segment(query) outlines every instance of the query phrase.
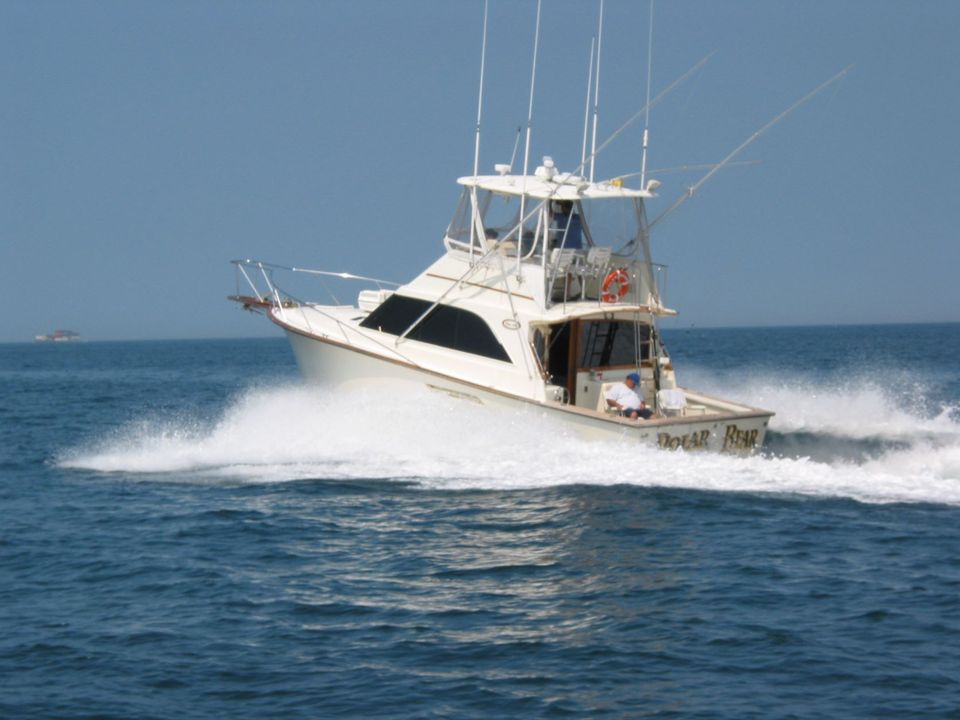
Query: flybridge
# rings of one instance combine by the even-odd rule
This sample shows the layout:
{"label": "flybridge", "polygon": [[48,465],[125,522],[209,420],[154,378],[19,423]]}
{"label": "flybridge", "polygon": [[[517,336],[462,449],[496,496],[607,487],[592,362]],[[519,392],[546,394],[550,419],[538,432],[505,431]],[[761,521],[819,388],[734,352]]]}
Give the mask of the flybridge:
{"label": "flybridge", "polygon": [[653,192],[660,184],[654,180],[649,182],[647,189],[634,189],[626,187],[621,179],[593,183],[583,177],[569,173],[549,172],[555,171],[549,158],[544,158],[544,164],[537,168],[533,176],[504,174],[489,176],[473,176],[461,177],[456,181],[461,185],[489,191],[503,195],[522,195],[539,200],[555,199],[560,200],[575,200],[580,198],[601,199],[651,198],[655,196]]}

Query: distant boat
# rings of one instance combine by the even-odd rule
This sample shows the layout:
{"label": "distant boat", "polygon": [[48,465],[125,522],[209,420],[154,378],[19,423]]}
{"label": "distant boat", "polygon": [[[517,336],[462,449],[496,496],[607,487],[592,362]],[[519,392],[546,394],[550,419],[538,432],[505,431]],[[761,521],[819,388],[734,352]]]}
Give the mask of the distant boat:
{"label": "distant boat", "polygon": [[34,338],[36,342],[63,342],[76,341],[80,339],[80,335],[74,331],[68,330],[62,330],[58,329],[48,334],[42,335],[38,335]]}

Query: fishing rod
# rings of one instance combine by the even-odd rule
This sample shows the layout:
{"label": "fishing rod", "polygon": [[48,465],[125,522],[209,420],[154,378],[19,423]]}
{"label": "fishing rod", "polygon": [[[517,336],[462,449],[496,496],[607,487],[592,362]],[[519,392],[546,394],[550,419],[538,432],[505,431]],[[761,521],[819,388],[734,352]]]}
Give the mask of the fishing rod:
{"label": "fishing rod", "polygon": [[[659,175],[673,173],[687,172],[697,170],[711,169],[717,167],[720,163],[702,163],[698,164],[692,164],[670,167],[650,169],[647,173]],[[731,162],[726,165],[729,167],[758,165],[763,163],[759,160],[745,160]],[[640,176],[641,172],[637,172],[622,175],[618,175],[615,179],[623,180]]]}

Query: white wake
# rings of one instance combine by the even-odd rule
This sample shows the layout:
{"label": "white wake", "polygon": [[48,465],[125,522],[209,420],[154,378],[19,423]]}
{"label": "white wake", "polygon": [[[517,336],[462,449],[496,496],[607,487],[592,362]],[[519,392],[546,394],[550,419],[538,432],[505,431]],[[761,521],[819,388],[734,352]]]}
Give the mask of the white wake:
{"label": "white wake", "polygon": [[615,484],[843,497],[869,502],[926,502],[960,504],[960,424],[951,419],[951,408],[929,418],[899,404],[868,383],[846,389],[843,399],[803,383],[760,381],[723,393],[778,412],[771,428],[779,433],[810,432],[853,438],[875,437],[897,441],[895,446],[860,462],[824,462],[802,457],[729,457],[713,454],[670,452],[618,442],[600,443],[576,439],[564,426],[534,411],[514,412],[480,406],[422,390],[389,395],[294,385],[249,390],[238,396],[218,418],[162,421],[148,419],[118,428],[110,437],[66,451],[56,461],[62,467],[190,480],[207,478],[260,483],[314,478],[407,480],[440,489],[492,489],[533,488],[572,484]]}

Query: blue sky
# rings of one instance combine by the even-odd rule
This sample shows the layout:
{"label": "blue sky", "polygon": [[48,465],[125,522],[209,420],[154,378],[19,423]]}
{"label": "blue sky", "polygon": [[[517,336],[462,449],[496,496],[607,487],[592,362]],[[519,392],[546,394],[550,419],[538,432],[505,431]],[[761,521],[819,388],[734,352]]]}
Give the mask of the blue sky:
{"label": "blue sky", "polygon": [[[8,302],[0,323],[0,341],[19,341],[64,326],[92,339],[231,337],[279,334],[275,328],[224,300],[236,288],[230,260],[239,256],[406,281],[435,258],[459,193],[454,178],[471,173],[483,1],[438,2],[63,1],[6,0],[0,4],[0,161],[0,277]],[[762,136],[742,157],[758,164],[723,170],[653,234],[654,258],[670,266],[667,301],[682,314],[667,327],[945,321],[960,321],[958,214],[960,155],[960,3],[949,1],[898,2],[878,0],[816,2],[660,0],[655,7],[654,93],[714,50],[706,68],[652,111],[650,168],[716,162],[776,114],[842,68],[853,63],[851,74]],[[531,157],[552,154],[561,170],[573,169],[579,160],[587,63],[598,7],[593,1],[545,0]],[[517,127],[525,120],[536,3],[492,0],[481,168],[509,160]],[[599,137],[603,139],[644,104],[648,3],[606,0]],[[598,177],[638,170],[641,127],[636,126],[598,158]],[[665,207],[701,174],[652,173],[663,182],[657,207]]]}

